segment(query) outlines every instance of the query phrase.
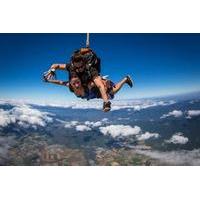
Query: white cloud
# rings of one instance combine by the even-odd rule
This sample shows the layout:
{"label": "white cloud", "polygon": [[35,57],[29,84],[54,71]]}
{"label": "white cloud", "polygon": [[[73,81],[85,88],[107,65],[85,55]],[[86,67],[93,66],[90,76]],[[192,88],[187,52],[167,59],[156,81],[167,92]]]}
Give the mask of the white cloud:
{"label": "white cloud", "polygon": [[66,128],[70,128],[77,127],[78,124],[78,130],[82,128],[82,126],[84,130],[84,127],[89,127],[91,131],[91,128],[98,127],[102,125],[103,124],[102,121],[93,122],[91,121],[86,121],[82,123],[85,123],[81,125],[81,122],[76,121],[72,121],[66,122],[67,121],[63,121],[61,122],[65,124],[64,127]]}
{"label": "white cloud", "polygon": [[160,119],[172,116],[177,118],[182,116],[183,114],[183,112],[179,110],[174,110],[174,111],[167,113],[169,114],[165,114],[159,118],[162,118]]}
{"label": "white cloud", "polygon": [[138,140],[146,140],[152,138],[158,138],[159,136],[159,134],[157,133],[144,132],[146,133],[139,135],[136,136]]}
{"label": "white cloud", "polygon": [[98,127],[102,125],[102,121],[93,122],[89,121],[85,121],[85,125],[92,127]]}
{"label": "white cloud", "polygon": [[93,126],[96,127],[103,125],[102,124],[102,122],[98,121],[94,123]]}
{"label": "white cloud", "polygon": [[186,113],[188,114],[187,118],[193,118],[191,117],[199,116],[200,114],[200,110],[190,110]]}
{"label": "white cloud", "polygon": [[77,131],[90,131],[91,129],[91,128],[85,125],[77,125],[76,128]]}
{"label": "white cloud", "polygon": [[15,123],[16,120],[14,116],[10,115],[9,111],[5,111],[2,109],[0,109],[0,126],[5,127],[11,123]]}
{"label": "white cloud", "polygon": [[161,161],[161,164],[174,165],[190,165],[190,166],[194,165],[199,166],[200,164],[200,149],[195,149],[190,151],[188,150],[170,151],[162,152],[162,151],[144,150],[135,150],[139,153],[144,155],[149,156],[152,158],[157,159]]}
{"label": "white cloud", "polygon": [[76,126],[79,122],[77,121],[61,121],[61,123],[64,123],[64,127],[67,128],[72,128]]}
{"label": "white cloud", "polygon": [[139,134],[141,130],[141,128],[137,126],[132,127],[128,125],[108,125],[110,126],[102,127],[99,128],[100,132],[104,134],[105,135],[109,134],[110,135],[113,137],[123,136],[127,136]]}
{"label": "white cloud", "polygon": [[130,118],[128,117],[124,118],[126,117],[120,117],[116,119],[120,121],[121,120],[130,120]]}
{"label": "white cloud", "polygon": [[30,127],[37,128],[37,126],[46,126],[46,124],[52,122],[53,120],[52,118],[48,116],[51,113],[43,112],[42,112],[36,109],[34,109],[30,106],[23,104],[21,105],[15,106],[15,107],[9,110],[6,110],[0,109],[0,126],[4,127],[7,126],[12,123],[17,123],[18,125],[23,127],[26,128]]}
{"label": "white cloud", "polygon": [[189,141],[188,138],[183,136],[183,133],[178,133],[174,134],[169,140],[166,140],[167,143],[180,144],[185,144]]}
{"label": "white cloud", "polygon": [[72,121],[70,122],[72,126],[74,126],[78,124],[80,122],[76,121]]}
{"label": "white cloud", "polygon": [[72,128],[72,125],[70,124],[65,124],[64,127],[67,128]]}
{"label": "white cloud", "polygon": [[109,121],[108,120],[108,118],[104,118],[100,121],[105,122]]}

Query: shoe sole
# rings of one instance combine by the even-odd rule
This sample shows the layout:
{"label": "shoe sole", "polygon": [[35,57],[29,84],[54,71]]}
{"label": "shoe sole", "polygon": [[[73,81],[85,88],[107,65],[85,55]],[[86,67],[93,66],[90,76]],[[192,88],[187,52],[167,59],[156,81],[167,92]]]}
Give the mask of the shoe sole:
{"label": "shoe sole", "polygon": [[111,110],[111,108],[106,108],[102,110],[105,112],[107,112]]}
{"label": "shoe sole", "polygon": [[131,83],[131,85],[128,84],[132,89],[133,85],[133,81],[130,75],[127,75],[127,76],[129,79]]}

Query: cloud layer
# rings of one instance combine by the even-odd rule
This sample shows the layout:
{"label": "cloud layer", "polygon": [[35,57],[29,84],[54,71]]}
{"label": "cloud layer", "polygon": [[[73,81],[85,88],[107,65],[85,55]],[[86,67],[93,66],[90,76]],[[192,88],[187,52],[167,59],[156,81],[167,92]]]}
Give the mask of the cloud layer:
{"label": "cloud layer", "polygon": [[33,109],[31,106],[23,104],[21,105],[15,106],[15,107],[9,110],[6,110],[0,109],[0,125],[1,127],[5,127],[9,125],[10,124],[17,124],[22,127],[26,128],[30,127],[37,128],[37,126],[41,126],[43,127],[47,125],[47,123],[49,123],[53,121],[53,119],[47,115],[50,115],[50,113],[44,112],[42,112],[36,109]]}
{"label": "cloud layer", "polygon": [[[49,103],[45,102],[41,103],[37,103],[29,101],[24,101],[4,100],[0,100],[0,104],[10,104],[14,105],[25,104],[32,104],[42,106],[46,106],[59,107],[77,109],[96,109],[101,110],[102,108],[102,102],[101,100],[97,100],[83,101],[63,102],[53,103]],[[168,100],[164,101],[154,99],[142,99],[138,100],[113,100],[112,103],[112,109],[111,111],[123,109],[131,109],[137,111],[148,108],[158,106],[165,106],[170,105],[176,103],[176,102],[172,100]]]}

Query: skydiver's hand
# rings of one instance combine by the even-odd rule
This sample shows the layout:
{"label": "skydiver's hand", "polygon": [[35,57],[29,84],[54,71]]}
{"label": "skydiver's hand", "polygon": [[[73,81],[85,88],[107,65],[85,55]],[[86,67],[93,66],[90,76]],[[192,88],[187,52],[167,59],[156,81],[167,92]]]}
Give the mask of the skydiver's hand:
{"label": "skydiver's hand", "polygon": [[50,69],[50,70],[44,73],[43,75],[43,79],[45,82],[49,82],[49,80],[51,80],[55,78],[56,74],[55,73],[55,69]]}
{"label": "skydiver's hand", "polygon": [[46,73],[44,73],[43,76],[43,81],[45,82],[49,82],[49,81],[48,77]]}
{"label": "skydiver's hand", "polygon": [[53,70],[49,70],[47,74],[47,79],[51,79],[55,76],[55,72]]}

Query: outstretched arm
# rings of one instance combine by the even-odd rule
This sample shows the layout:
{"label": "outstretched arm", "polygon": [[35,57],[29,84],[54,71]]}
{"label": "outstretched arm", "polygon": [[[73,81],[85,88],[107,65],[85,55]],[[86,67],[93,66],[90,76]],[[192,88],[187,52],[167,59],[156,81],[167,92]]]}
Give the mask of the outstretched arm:
{"label": "outstretched arm", "polygon": [[55,71],[58,70],[66,70],[69,65],[65,64],[53,64],[51,65],[49,70],[43,74],[43,79],[46,81],[51,79],[51,78],[55,76]]}
{"label": "outstretched arm", "polygon": [[50,68],[50,69],[59,70],[66,70],[66,64],[52,64]]}
{"label": "outstretched arm", "polygon": [[55,84],[69,87],[69,82],[67,81],[54,80],[50,80],[47,82]]}

